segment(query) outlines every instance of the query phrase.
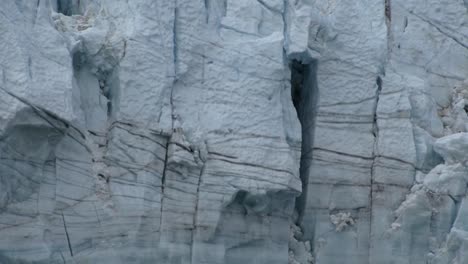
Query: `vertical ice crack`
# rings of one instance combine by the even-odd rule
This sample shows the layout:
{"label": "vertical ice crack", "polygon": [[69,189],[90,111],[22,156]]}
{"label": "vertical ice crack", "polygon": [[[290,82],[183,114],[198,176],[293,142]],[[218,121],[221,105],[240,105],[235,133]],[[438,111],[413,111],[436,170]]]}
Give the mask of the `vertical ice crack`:
{"label": "vertical ice crack", "polygon": [[170,142],[170,137],[168,137],[167,140],[165,154],[164,164],[163,171],[161,179],[161,190],[160,209],[160,216],[159,227],[160,231],[162,231],[162,227],[163,213],[164,193],[165,191],[166,177],[168,162],[168,153]]}
{"label": "vertical ice crack", "polygon": [[391,13],[391,0],[385,0],[384,11],[385,20],[387,31],[387,58],[391,57],[390,56],[391,50],[391,45],[393,41],[393,35],[391,27],[391,22],[392,18]]}
{"label": "vertical ice crack", "polygon": [[290,65],[291,69],[291,95],[294,106],[296,109],[298,118],[301,124],[302,137],[301,144],[300,177],[302,184],[302,192],[296,202],[296,210],[299,212],[298,223],[301,222],[306,205],[308,182],[309,175],[312,158],[313,141],[315,125],[315,120],[318,95],[318,91],[316,79],[316,75],[317,61],[312,61],[308,64],[304,64],[297,60],[293,60]]}
{"label": "vertical ice crack", "polygon": [[175,112],[173,100],[173,94],[174,88],[176,85],[178,81],[178,51],[177,36],[178,38],[177,29],[177,21],[179,16],[178,12],[178,4],[177,0],[175,0],[174,5],[174,18],[172,28],[172,35],[173,33],[172,44],[172,50],[174,73],[173,80],[172,84],[170,88],[170,99],[169,97],[170,102],[171,112],[172,129],[174,132],[175,126],[175,121],[177,117]]}
{"label": "vertical ice crack", "polygon": [[166,179],[166,175],[168,160],[168,151],[170,143],[170,142],[169,138],[166,144],[165,157],[164,162],[164,166],[162,176],[161,183],[162,181],[162,196],[164,193],[165,183]]}
{"label": "vertical ice crack", "polygon": [[174,78],[177,79],[178,70],[177,69],[178,52],[177,49],[177,22],[179,14],[178,13],[178,5],[177,0],[176,0],[174,5],[174,18],[172,31],[173,35],[173,54],[174,74]]}
{"label": "vertical ice crack", "polygon": [[[382,90],[382,80],[380,76],[379,75],[376,79],[376,84],[377,86],[375,98],[375,102],[373,110],[373,120],[372,133],[375,139],[376,140],[377,140],[378,134],[379,130],[378,132],[377,115],[377,111],[380,94]],[[374,144],[374,157],[375,155],[375,145],[377,144]]]}
{"label": "vertical ice crack", "polygon": [[287,0],[283,0],[283,9],[281,14],[283,22],[283,53],[285,58],[286,56],[286,52],[285,48],[287,44],[287,23],[287,16],[288,6],[288,2]]}
{"label": "vertical ice crack", "polygon": [[[290,83],[291,85],[291,98],[301,125],[301,151],[299,169],[299,175],[302,185],[302,192],[296,199],[294,216],[291,220],[291,235],[289,243],[289,259],[290,263],[297,263],[299,260],[302,263],[311,263],[313,258],[312,254],[313,250],[309,241],[305,241],[301,226],[306,209],[308,186],[311,163],[312,163],[312,154],[318,98],[318,88],[316,75],[317,67],[317,60],[311,60],[309,64],[294,59],[289,62],[291,73]],[[309,253],[303,252],[304,250]]]}
{"label": "vertical ice crack", "polygon": [[[177,0],[175,0],[174,5],[174,18],[172,28],[172,35],[173,33],[172,40],[172,50],[174,73],[172,85],[170,87],[169,99],[171,114],[171,123],[172,121],[171,130],[172,135],[175,131],[175,125],[174,125],[176,117],[174,109],[173,99],[173,95],[174,87],[177,82],[177,78],[178,73],[177,68],[177,29],[178,9],[178,5]],[[164,194],[166,181],[166,177],[168,162],[169,155],[168,153],[171,142],[171,136],[169,135],[167,139],[165,154],[164,166],[162,175],[161,180],[161,188],[160,211],[160,230],[162,226]]]}
{"label": "vertical ice crack", "polygon": [[390,21],[391,23],[391,0],[385,0],[385,16],[389,23]]}
{"label": "vertical ice crack", "polygon": [[[375,97],[375,102],[373,110],[373,114],[372,133],[374,138],[374,142],[372,154],[372,161],[370,169],[370,185],[371,185],[369,201],[370,221],[369,241],[371,241],[372,235],[372,231],[373,215],[372,211],[373,205],[374,178],[374,170],[376,158],[378,154],[378,136],[379,132],[378,123],[378,117],[377,113],[380,96],[382,89],[382,80],[379,75],[376,79],[376,83],[377,87]],[[368,263],[370,263],[370,258],[371,254],[370,253],[371,247],[369,247],[368,257],[369,259]]]}
{"label": "vertical ice crack", "polygon": [[63,222],[65,232],[66,236],[69,249],[70,253],[70,254],[73,258],[73,252],[71,244],[69,235],[66,223],[63,212],[62,210],[61,214]]}
{"label": "vertical ice crack", "polygon": [[205,167],[205,163],[202,158],[201,160],[203,163],[202,168],[201,166],[200,173],[198,179],[196,192],[195,195],[196,195],[195,202],[195,206],[192,223],[191,241],[190,252],[190,259],[193,260],[193,249],[195,242],[195,234],[197,223],[198,212],[199,198],[200,187],[202,180],[201,180],[203,173],[204,175]]}

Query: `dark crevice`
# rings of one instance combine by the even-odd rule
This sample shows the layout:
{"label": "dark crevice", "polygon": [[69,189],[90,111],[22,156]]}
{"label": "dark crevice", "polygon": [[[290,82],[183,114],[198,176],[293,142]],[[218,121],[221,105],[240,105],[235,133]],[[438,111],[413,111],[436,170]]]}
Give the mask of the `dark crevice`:
{"label": "dark crevice", "polygon": [[58,0],[57,3],[57,12],[60,13],[61,13],[67,16],[71,16],[72,12],[71,11],[71,0]]}
{"label": "dark crevice", "polygon": [[[375,98],[376,98],[373,111],[373,120],[372,133],[374,137],[373,161],[373,162],[371,170],[371,183],[372,185],[373,177],[373,169],[375,161],[376,158],[380,157],[384,157],[384,156],[378,154],[377,152],[378,129],[378,122],[377,124],[378,118],[377,112],[378,108],[379,98],[382,91],[382,87],[383,83],[381,76],[377,76],[376,81],[376,86],[377,86]],[[406,163],[408,162],[401,160],[395,158],[385,157],[391,159],[400,161]]]}
{"label": "dark crevice", "polygon": [[208,25],[209,21],[209,12],[210,8],[209,4],[209,0],[204,0],[204,5],[206,13],[206,19],[205,21]]}
{"label": "dark crevice", "polygon": [[163,224],[163,220],[164,200],[165,196],[166,178],[167,173],[171,170],[168,166],[168,160],[169,156],[168,151],[169,153],[169,147],[172,142],[170,137],[169,136],[166,140],[165,151],[164,164],[163,171],[161,177],[161,191],[160,202],[159,229],[161,230]]}
{"label": "dark crevice", "polygon": [[[385,185],[380,185],[374,182],[374,175],[375,165],[377,158],[382,157],[377,151],[378,143],[378,136],[379,132],[378,125],[378,105],[380,97],[382,90],[383,81],[381,77],[377,75],[376,82],[376,86],[377,86],[375,94],[375,101],[373,111],[373,122],[372,129],[371,134],[372,132],[374,138],[374,142],[372,154],[372,161],[370,175],[370,181],[371,189],[369,193],[369,202],[370,218],[371,228],[369,232],[369,241],[373,240],[372,239],[372,224],[374,220],[373,210],[374,192],[377,193],[383,191]],[[370,259],[371,254],[370,252],[371,248],[369,246],[369,250],[368,255]],[[402,161],[401,159],[397,161]]]}
{"label": "dark crevice", "polygon": [[391,1],[389,0],[385,0],[385,16],[388,21],[391,22]]}
{"label": "dark crevice", "polygon": [[464,107],[464,111],[468,114],[468,105],[467,103]]}
{"label": "dark crevice", "polygon": [[178,34],[177,33],[177,21],[179,16],[178,11],[177,1],[175,1],[174,16],[173,26],[172,30],[173,36],[172,42],[173,46],[173,56],[174,70],[174,74],[176,80],[177,78],[177,62],[178,58],[177,41]]}
{"label": "dark crevice", "polygon": [[[161,189],[162,198],[164,198],[164,191],[166,179],[167,168],[168,158],[168,154],[170,142],[170,139],[168,139],[166,145],[166,149],[165,153],[164,164],[162,176],[161,181],[161,185],[162,191]],[[162,206],[162,201],[161,204]]]}
{"label": "dark crevice", "polygon": [[108,118],[114,117],[114,113],[116,112],[117,96],[119,90],[118,83],[119,85],[118,78],[118,74],[119,68],[115,67],[112,71],[108,72],[99,72],[98,76],[99,86],[100,93],[107,99],[107,114]]}
{"label": "dark crevice", "polygon": [[[384,9],[385,22],[387,30],[387,60],[390,56],[392,55],[390,55],[393,48],[393,35],[391,21],[392,21],[391,10],[391,0],[385,0]],[[398,43],[398,48],[400,48],[400,46]]]}
{"label": "dark crevice", "polygon": [[72,65],[74,70],[80,70],[85,62],[84,60],[84,56],[82,52],[75,52],[72,57]]}
{"label": "dark crevice", "polygon": [[79,13],[80,7],[80,0],[57,0],[56,4],[58,13],[61,13],[66,16],[71,16]]}
{"label": "dark crevice", "polygon": [[[113,118],[117,108],[119,99],[118,98],[120,88],[119,85],[119,66],[117,65],[112,68],[106,69],[97,68],[97,70],[93,70],[94,67],[92,63],[85,52],[79,51],[74,53],[72,58],[73,72],[77,87],[75,88],[79,90],[80,100],[80,106],[85,113],[86,120],[89,121],[95,118],[100,119],[104,119],[101,117],[97,117],[96,106],[97,104],[101,105],[108,120]],[[92,125],[88,123],[88,128],[92,130],[97,129],[95,124]]]}
{"label": "dark crevice", "polygon": [[382,80],[380,76],[379,75],[376,79],[377,90],[376,91],[376,97],[375,95],[376,101],[374,106],[373,123],[373,131],[374,137],[377,137],[377,110],[379,98],[380,94],[382,90]]}
{"label": "dark crevice", "polygon": [[313,60],[306,64],[297,60],[292,60],[290,64],[291,74],[291,95],[294,106],[297,112],[298,118],[301,124],[302,130],[301,156],[300,163],[300,177],[302,184],[302,193],[296,200],[296,209],[299,215],[297,220],[299,224],[302,220],[306,206],[307,193],[312,156],[316,111],[318,99],[318,90],[316,74],[317,68],[317,61]]}

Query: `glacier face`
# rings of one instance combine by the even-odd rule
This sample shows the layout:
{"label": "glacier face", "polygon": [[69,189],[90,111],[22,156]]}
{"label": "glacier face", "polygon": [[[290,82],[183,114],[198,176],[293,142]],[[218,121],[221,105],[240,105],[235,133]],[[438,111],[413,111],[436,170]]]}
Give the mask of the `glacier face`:
{"label": "glacier face", "polygon": [[468,4],[461,0],[370,0],[348,1],[326,0],[136,0],[4,0],[0,5],[0,263],[170,263],[215,264],[259,263],[454,264],[468,263],[468,206],[466,188],[468,181]]}

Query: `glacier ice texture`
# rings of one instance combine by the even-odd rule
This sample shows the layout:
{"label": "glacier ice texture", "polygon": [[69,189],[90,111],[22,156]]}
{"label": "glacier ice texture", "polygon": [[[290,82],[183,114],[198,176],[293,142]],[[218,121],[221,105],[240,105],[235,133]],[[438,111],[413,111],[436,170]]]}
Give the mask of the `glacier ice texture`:
{"label": "glacier ice texture", "polygon": [[468,2],[464,0],[151,0],[1,0],[0,5],[0,263],[48,263],[268,264],[468,264],[468,62]]}

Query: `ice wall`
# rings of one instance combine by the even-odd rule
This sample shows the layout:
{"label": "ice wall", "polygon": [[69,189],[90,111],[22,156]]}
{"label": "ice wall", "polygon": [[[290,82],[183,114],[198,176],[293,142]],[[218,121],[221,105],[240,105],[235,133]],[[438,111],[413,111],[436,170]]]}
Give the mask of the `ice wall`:
{"label": "ice wall", "polygon": [[439,264],[466,263],[466,162],[468,122],[468,21],[466,0],[361,0],[357,1],[271,0],[36,0],[4,0],[0,5],[0,263],[184,263],[201,264],[274,263]]}

